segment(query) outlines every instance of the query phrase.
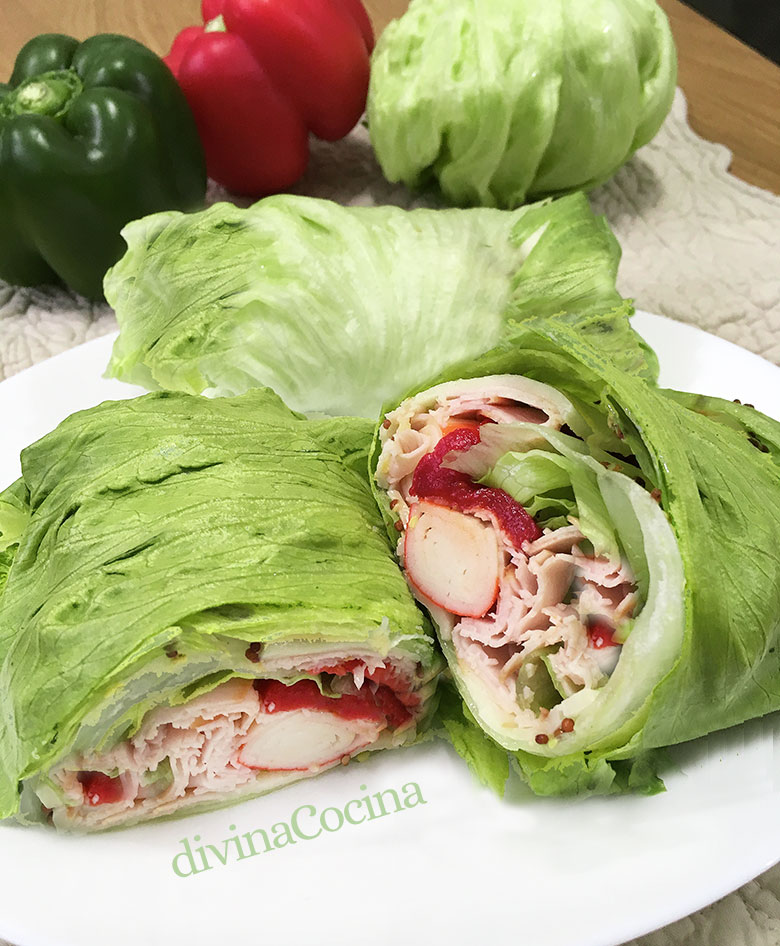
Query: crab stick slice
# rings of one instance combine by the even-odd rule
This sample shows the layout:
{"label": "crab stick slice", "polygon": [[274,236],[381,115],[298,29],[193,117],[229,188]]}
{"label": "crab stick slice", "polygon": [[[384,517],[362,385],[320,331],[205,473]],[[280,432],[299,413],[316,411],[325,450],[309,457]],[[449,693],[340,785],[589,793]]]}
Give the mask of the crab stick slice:
{"label": "crab stick slice", "polygon": [[405,536],[404,557],[407,575],[414,588],[435,604],[447,611],[460,616],[482,617],[496,601],[502,564],[502,555],[497,534],[493,526],[467,514],[434,503],[420,502],[411,507]]}
{"label": "crab stick slice", "polygon": [[378,737],[383,725],[374,720],[348,720],[335,714],[311,710],[295,710],[262,717],[252,724],[238,756],[239,763],[251,769],[278,771],[304,771],[315,770],[349,756],[372,744]]}
{"label": "crab stick slice", "polygon": [[386,725],[385,714],[368,696],[368,690],[359,696],[347,695],[335,699],[324,696],[312,680],[304,680],[290,686],[271,680],[256,682],[263,711],[251,725],[238,756],[238,763],[252,769],[280,771],[302,771],[315,770],[349,756],[373,743]]}

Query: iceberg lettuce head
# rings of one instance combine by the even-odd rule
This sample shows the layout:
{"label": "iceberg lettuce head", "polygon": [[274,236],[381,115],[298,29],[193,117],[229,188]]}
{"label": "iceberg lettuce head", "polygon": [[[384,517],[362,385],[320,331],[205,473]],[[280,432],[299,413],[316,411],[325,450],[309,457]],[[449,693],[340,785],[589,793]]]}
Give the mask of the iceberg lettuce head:
{"label": "iceberg lettuce head", "polygon": [[667,19],[655,0],[486,0],[478,5],[469,0],[415,0],[402,18],[389,25],[374,52],[368,107],[371,141],[387,179],[417,188],[435,180],[451,203],[514,207],[532,197],[591,188],[606,180],[658,131],[671,105],[676,81],[676,54]]}

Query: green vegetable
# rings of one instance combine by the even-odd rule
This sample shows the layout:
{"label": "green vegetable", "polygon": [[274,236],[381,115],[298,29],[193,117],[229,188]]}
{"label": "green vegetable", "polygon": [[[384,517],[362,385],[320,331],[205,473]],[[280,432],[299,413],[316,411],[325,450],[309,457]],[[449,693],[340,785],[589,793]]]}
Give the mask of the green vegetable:
{"label": "green vegetable", "polygon": [[671,106],[676,80],[676,54],[667,19],[655,0],[486,0],[478,5],[468,0],[413,0],[404,16],[388,25],[373,54],[368,106],[369,129],[376,155],[387,178],[417,188],[435,180],[448,200],[457,204],[515,207],[529,198],[593,187],[608,179],[640,147],[655,136]]}
{"label": "green vegetable", "polygon": [[468,708],[462,701],[454,687],[450,685],[442,685],[440,702],[437,713],[437,719],[441,724],[446,737],[460,755],[468,764],[473,773],[482,784],[490,788],[499,795],[503,795],[506,782],[509,776],[509,760],[506,752],[496,744],[484,738]]}
{"label": "green vegetable", "polygon": [[729,401],[714,397],[667,390],[666,394],[684,406],[740,433],[753,448],[768,455],[776,465],[780,465],[780,424],[749,405],[736,401]]}
{"label": "green vegetable", "polygon": [[31,285],[60,281],[88,297],[101,298],[103,275],[122,253],[121,229],[130,219],[164,209],[191,210],[203,204],[206,180],[203,152],[189,107],[170,70],[153,52],[130,38],[108,34],[95,36],[81,43],[68,36],[49,34],[31,39],[19,52],[9,84],[0,86],[0,278],[14,284]]}
{"label": "green vegetable", "polygon": [[[661,502],[675,532],[686,575],[686,636],[676,668],[658,688],[642,732],[642,745],[651,748],[676,743],[780,709],[780,561],[776,551],[780,542],[780,483],[772,456],[754,447],[742,433],[678,403],[676,399],[620,372],[581,339],[565,318],[536,325],[518,333],[516,344],[529,350],[529,362],[544,357],[539,350],[551,341],[569,356],[572,373],[600,379],[607,409],[615,412],[624,443],[635,453],[644,474],[661,489]],[[746,407],[760,428],[774,431],[774,442],[780,442],[780,424]]]}
{"label": "green vegetable", "polygon": [[[580,530],[593,546],[596,555],[602,555],[615,559],[620,555],[618,540],[595,474],[576,459],[546,451],[531,450],[525,453],[504,453],[492,464],[489,472],[484,478],[485,484],[505,490],[526,508],[542,499],[552,486],[564,489],[570,499],[572,512],[578,519]],[[537,519],[541,526],[544,519]]]}
{"label": "green vegetable", "polygon": [[529,653],[524,659],[517,676],[516,691],[518,705],[524,709],[531,709],[537,716],[541,708],[550,709],[561,701],[560,685],[549,663],[549,654],[554,652],[557,648],[545,647]]}
{"label": "green vegetable", "polygon": [[[508,330],[510,322],[543,312],[601,312],[621,302],[614,285],[620,248],[603,219],[595,217],[582,194],[509,213],[491,210],[404,211],[393,207],[343,207],[323,200],[286,196],[270,197],[245,210],[221,203],[200,214],[163,213],[132,223],[123,231],[129,251],[107,275],[104,288],[121,326],[107,373],[144,387],[236,395],[263,384],[272,387],[296,410],[375,417],[383,403],[459,359],[471,359],[494,346]],[[632,368],[652,374],[655,362],[626,326],[619,347]]]}
{"label": "green vegetable", "polygon": [[[0,818],[17,811],[19,782],[28,794],[55,764],[71,754],[113,746],[137,730],[145,714],[154,707],[181,704],[234,677],[272,676],[289,683],[313,675],[304,668],[319,659],[325,666],[358,655],[399,660],[409,666],[424,714],[433,710],[432,694],[439,663],[425,619],[415,606],[395,562],[366,478],[366,451],[373,425],[355,417],[311,422],[290,411],[267,389],[240,398],[214,400],[177,394],[156,394],[129,401],[113,402],[73,415],[22,454],[22,480],[29,493],[28,516],[0,601]],[[13,509],[19,485],[5,492]],[[6,507],[0,506],[0,530],[6,527]]]}

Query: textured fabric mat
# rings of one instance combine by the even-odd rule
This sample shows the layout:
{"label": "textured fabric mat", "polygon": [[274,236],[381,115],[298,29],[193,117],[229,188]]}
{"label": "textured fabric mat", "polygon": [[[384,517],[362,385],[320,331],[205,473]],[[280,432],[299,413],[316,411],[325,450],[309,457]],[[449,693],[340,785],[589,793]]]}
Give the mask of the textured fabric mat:
{"label": "textured fabric mat", "polygon": [[[618,285],[623,294],[634,298],[638,308],[692,323],[780,364],[780,198],[740,181],[726,172],[731,158],[727,148],[701,140],[688,126],[685,98],[679,90],[672,111],[659,135],[606,185],[591,194],[594,208],[606,214],[624,250]],[[106,305],[95,305],[65,291],[13,289],[0,283],[0,380],[47,357],[117,328],[111,311]],[[631,942],[630,946],[780,946],[780,865],[710,907],[654,933]],[[384,181],[372,155],[365,128],[359,128],[346,140],[332,145],[315,144],[310,170],[295,191],[353,204],[395,204],[406,207],[432,204]],[[212,200],[226,196],[214,187]]]}

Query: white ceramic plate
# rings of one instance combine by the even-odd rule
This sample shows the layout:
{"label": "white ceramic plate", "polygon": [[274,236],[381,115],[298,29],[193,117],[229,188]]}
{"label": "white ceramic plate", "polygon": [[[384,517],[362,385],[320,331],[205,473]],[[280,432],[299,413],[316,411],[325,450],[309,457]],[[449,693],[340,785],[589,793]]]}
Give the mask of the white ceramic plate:
{"label": "white ceramic plate", "polygon": [[[674,749],[665,776],[668,791],[663,795],[566,801],[528,797],[518,789],[503,802],[475,785],[462,762],[442,743],[382,754],[256,800],[210,814],[93,837],[59,837],[49,830],[0,825],[0,934],[21,946],[191,946],[267,942],[280,946],[367,942],[381,946],[403,943],[466,944],[515,941],[534,946],[612,946],[680,918],[736,888],[780,860],[780,757],[776,754],[777,715]],[[131,397],[137,389],[100,379],[113,339],[96,340],[41,364],[0,384],[2,427],[0,486],[18,476],[18,451],[73,411],[109,398]],[[780,418],[780,368],[700,330],[641,313],[633,323],[660,355],[663,384],[742,400]],[[265,852],[262,831],[282,845]]]}

